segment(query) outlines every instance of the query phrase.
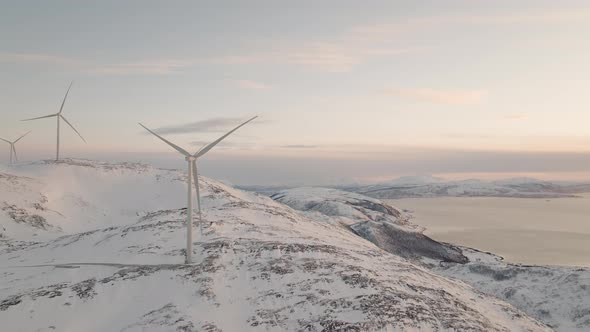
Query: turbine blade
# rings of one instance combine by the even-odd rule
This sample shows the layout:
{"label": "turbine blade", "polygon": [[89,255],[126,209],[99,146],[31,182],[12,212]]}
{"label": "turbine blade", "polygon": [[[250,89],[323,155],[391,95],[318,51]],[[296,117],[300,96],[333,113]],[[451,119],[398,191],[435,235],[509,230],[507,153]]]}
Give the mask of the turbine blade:
{"label": "turbine blade", "polygon": [[144,124],[139,123],[140,127],[141,126],[149,132],[163,141],[179,152],[187,157],[191,156],[192,155],[185,150],[167,140],[154,132],[143,125]]}
{"label": "turbine blade", "polygon": [[11,146],[14,153],[15,160],[18,162],[18,158],[16,150],[14,144],[11,145]]}
{"label": "turbine blade", "polygon": [[18,138],[18,139],[14,141],[14,143],[18,142],[18,141],[30,133],[32,132],[30,131],[26,133]]}
{"label": "turbine blade", "polygon": [[241,124],[235,128],[208,145],[204,148],[202,149],[194,155],[197,158],[203,155],[213,148],[216,145],[228,136],[234,132],[241,127],[258,117],[259,116],[255,116]]}
{"label": "turbine blade", "polygon": [[63,110],[64,105],[65,103],[70,90],[73,83],[73,80],[70,84],[66,93],[63,100],[59,111],[58,114],[61,114]]}
{"label": "turbine blade", "polygon": [[202,145],[200,149],[199,147],[199,150],[194,154],[196,155],[197,154],[204,148],[209,144],[207,143],[206,143]]}
{"label": "turbine blade", "polygon": [[0,140],[4,141],[10,144],[11,144],[13,143],[5,139],[1,138],[0,139]]}
{"label": "turbine blade", "polygon": [[28,121],[40,119],[52,117],[58,116],[60,114],[52,114],[50,115],[42,116],[40,117],[32,118],[21,120],[22,121]]}
{"label": "turbine blade", "polygon": [[86,141],[82,136],[75,128],[63,115],[59,114],[60,117],[75,131],[82,140],[86,143]]}

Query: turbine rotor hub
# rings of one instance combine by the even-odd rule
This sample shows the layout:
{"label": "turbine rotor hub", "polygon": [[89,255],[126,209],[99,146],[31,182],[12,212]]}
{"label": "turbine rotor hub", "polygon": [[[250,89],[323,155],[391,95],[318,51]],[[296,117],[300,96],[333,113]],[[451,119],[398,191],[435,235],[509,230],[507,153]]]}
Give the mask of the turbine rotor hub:
{"label": "turbine rotor hub", "polygon": [[185,159],[186,161],[191,162],[196,160],[197,159],[193,156],[187,156]]}

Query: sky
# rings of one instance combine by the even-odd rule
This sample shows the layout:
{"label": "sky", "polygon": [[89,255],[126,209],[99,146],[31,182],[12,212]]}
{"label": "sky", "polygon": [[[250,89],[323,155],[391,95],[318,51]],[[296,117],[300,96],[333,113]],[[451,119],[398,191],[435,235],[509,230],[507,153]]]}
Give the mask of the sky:
{"label": "sky", "polygon": [[[55,154],[55,120],[19,121],[23,119],[57,112],[70,81],[74,82],[63,112],[88,142],[84,144],[71,129],[62,126],[62,154],[66,157],[149,162],[162,167],[184,167],[183,157],[139,127],[139,121],[181,146],[194,151],[255,114],[260,117],[231,136],[199,161],[202,173],[231,183],[247,185],[300,185],[387,181],[399,176],[432,174],[454,179],[476,177],[486,179],[529,176],[550,180],[590,180],[590,4],[586,1],[290,1],[0,1],[0,137],[11,140],[32,129],[32,133],[16,144],[21,161],[49,159]],[[0,164],[8,161],[8,144],[0,155]]]}

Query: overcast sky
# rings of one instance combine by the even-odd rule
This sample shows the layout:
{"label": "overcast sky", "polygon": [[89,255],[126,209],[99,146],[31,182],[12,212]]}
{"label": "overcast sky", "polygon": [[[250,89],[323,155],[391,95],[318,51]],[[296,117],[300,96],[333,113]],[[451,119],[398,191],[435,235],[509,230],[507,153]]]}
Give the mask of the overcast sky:
{"label": "overcast sky", "polygon": [[[312,184],[381,181],[403,175],[432,174],[455,178],[529,176],[560,179],[590,179],[590,3],[586,1],[335,1],[243,1],[237,2],[159,1],[103,1],[84,4],[76,1],[5,1],[0,12],[0,137],[12,139],[29,130],[34,131],[16,146],[23,161],[50,158],[55,151],[55,122],[51,119],[25,123],[18,120],[57,112],[70,81],[75,81],[63,112],[88,140],[86,145],[68,128],[62,127],[64,156],[122,160],[140,160],[170,167],[183,166],[182,157],[138,126],[137,121],[158,131],[177,144],[194,151],[252,115],[261,116],[250,125],[244,127],[202,160],[203,174],[241,184]],[[8,161],[8,145],[0,160]]]}

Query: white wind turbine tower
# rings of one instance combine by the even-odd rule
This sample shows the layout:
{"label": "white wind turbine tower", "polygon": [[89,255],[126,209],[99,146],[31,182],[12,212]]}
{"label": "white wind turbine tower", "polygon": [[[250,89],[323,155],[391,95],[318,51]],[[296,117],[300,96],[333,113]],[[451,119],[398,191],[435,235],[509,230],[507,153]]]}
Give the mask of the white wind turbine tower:
{"label": "white wind turbine tower", "polygon": [[59,161],[60,145],[60,121],[63,120],[75,131],[82,140],[86,143],[85,139],[82,136],[66,118],[62,114],[64,105],[73,82],[72,82],[68,88],[61,105],[59,112],[54,114],[33,118],[22,120],[20,121],[28,121],[52,117],[56,117],[57,121],[57,144],[56,157],[56,161]]}
{"label": "white wind turbine tower", "polygon": [[1,138],[0,139],[0,140],[4,141],[9,144],[10,144],[10,164],[14,163],[13,162],[13,154],[14,156],[14,160],[18,161],[17,153],[15,148],[15,144],[20,140],[31,132],[32,131],[29,131],[14,141],[11,142],[11,141]]}
{"label": "white wind turbine tower", "polygon": [[185,159],[188,164],[188,170],[187,185],[188,189],[187,202],[187,244],[185,264],[190,264],[192,261],[192,215],[193,211],[192,206],[192,185],[193,181],[192,179],[194,176],[194,183],[197,196],[197,202],[199,221],[200,232],[202,237],[202,221],[200,197],[199,185],[198,178],[197,159],[205,154],[221,141],[241,127],[258,117],[254,116],[211,143],[202,148],[194,154],[191,154],[185,150],[167,140],[146,127],[142,123],[138,123],[146,130],[160,139],[185,156]]}

